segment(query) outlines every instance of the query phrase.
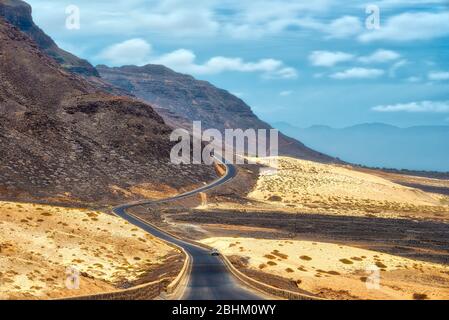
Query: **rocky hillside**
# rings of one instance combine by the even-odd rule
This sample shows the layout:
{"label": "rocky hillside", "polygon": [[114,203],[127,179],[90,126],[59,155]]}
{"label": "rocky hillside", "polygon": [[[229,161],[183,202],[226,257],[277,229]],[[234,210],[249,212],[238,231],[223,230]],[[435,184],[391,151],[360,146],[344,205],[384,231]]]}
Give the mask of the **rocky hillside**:
{"label": "rocky hillside", "polygon": [[67,70],[87,76],[99,76],[95,68],[87,61],[79,58],[70,53],[59,48],[54,41],[39,28],[32,20],[32,9],[30,5],[23,1],[19,0],[0,0],[0,16],[10,23],[14,25],[22,31],[30,36],[43,51],[58,62]]}
{"label": "rocky hillside", "polygon": [[199,182],[211,179],[214,175],[213,169],[205,167],[181,167],[172,165],[168,159],[172,144],[169,140],[171,129],[149,105],[129,98],[113,96],[100,91],[81,76],[68,72],[47,55],[29,36],[0,18],[0,152],[2,156],[0,163],[0,198],[17,199],[46,199],[50,201],[109,203],[150,196],[154,190],[172,192]]}
{"label": "rocky hillside", "polygon": [[[163,66],[157,65],[147,65],[142,67],[130,66],[111,68],[102,65],[97,67],[101,77],[115,86],[127,91],[153,105],[158,113],[162,115],[166,122],[175,127],[190,129],[193,120],[201,120],[204,128],[215,128],[222,131],[227,128],[235,129],[239,128],[244,129],[252,128],[259,129],[271,129],[269,125],[259,119],[245,102],[225,90],[220,89],[207,82],[197,80],[191,76],[178,73]],[[323,162],[331,162],[335,160],[323,154],[311,150],[298,141],[281,134],[279,144],[280,152],[285,155]]]}
{"label": "rocky hillside", "polygon": [[[141,68],[132,66],[111,69],[101,65],[96,69],[87,61],[79,58],[59,48],[51,38],[47,35],[33,22],[31,6],[20,0],[0,0],[0,16],[31,37],[43,52],[52,58],[66,70],[85,76],[92,86],[115,95],[126,96],[135,96],[153,105],[166,122],[173,127],[181,127],[189,129],[193,120],[201,120],[205,127],[223,130],[227,128],[242,128],[271,129],[269,125],[259,119],[243,101],[224,90],[218,89],[209,83],[197,80],[190,76],[177,73],[163,66],[149,65]],[[281,134],[279,143],[282,154],[310,160],[333,163],[334,159],[308,148],[296,140]]]}

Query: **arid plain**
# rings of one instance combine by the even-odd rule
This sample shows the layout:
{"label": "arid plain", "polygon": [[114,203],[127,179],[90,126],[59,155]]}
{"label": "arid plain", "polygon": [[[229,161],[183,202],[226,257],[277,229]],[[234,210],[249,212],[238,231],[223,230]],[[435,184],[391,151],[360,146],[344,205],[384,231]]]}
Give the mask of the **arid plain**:
{"label": "arid plain", "polygon": [[[242,166],[236,181],[195,200],[183,201],[164,208],[159,207],[141,208],[136,210],[142,217],[158,223],[161,227],[217,248],[231,259],[237,268],[254,278],[278,287],[331,299],[447,299],[449,295],[449,269],[447,251],[449,247],[449,207],[447,194],[423,191],[427,187],[437,184],[444,188],[448,187],[447,180],[394,174],[378,171],[369,172],[350,166],[320,164],[281,156],[278,161],[277,172],[267,170],[268,159],[259,159],[259,166]],[[379,272],[380,288],[373,289],[366,283],[373,271]],[[405,185],[418,179],[422,189],[412,188]]]}
{"label": "arid plain", "polygon": [[[140,280],[150,281],[157,280],[160,275],[165,272],[165,277],[175,277],[182,265],[183,256],[176,250],[117,217],[100,212],[91,210],[12,202],[0,202],[0,299],[49,299],[108,292],[138,284]],[[72,274],[67,268],[73,266],[79,273],[79,287],[65,284]]]}

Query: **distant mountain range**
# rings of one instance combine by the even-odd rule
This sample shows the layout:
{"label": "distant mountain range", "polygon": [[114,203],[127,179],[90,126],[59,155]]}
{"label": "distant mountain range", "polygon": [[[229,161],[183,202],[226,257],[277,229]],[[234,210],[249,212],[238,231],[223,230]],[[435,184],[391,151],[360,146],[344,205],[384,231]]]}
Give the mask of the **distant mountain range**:
{"label": "distant mountain range", "polygon": [[273,125],[287,134],[302,141],[309,147],[351,163],[374,167],[416,170],[441,171],[449,172],[449,126],[418,126],[406,128],[402,128],[380,123],[361,124],[341,129],[337,129],[326,126],[314,126],[307,128],[299,128],[287,123],[274,123]]}
{"label": "distant mountain range", "polygon": [[[163,133],[155,140],[164,145],[163,150],[166,158],[168,145],[165,141],[169,130],[151,107],[158,113],[169,126],[189,128],[193,120],[201,120],[206,128],[216,128],[222,130],[229,128],[271,129],[270,125],[259,119],[245,102],[225,90],[217,88],[211,84],[157,65],[149,65],[141,67],[129,66],[114,68],[103,66],[93,67],[89,62],[63,50],[33,22],[30,5],[20,0],[0,0],[0,21],[2,18],[2,41],[0,97],[2,117],[5,121],[3,130],[11,126],[10,132],[26,128],[46,131],[45,121],[64,121],[58,125],[81,137],[81,132],[76,133],[76,123],[65,123],[70,117],[63,114],[68,111],[78,113],[75,109],[91,114],[91,125],[84,124],[90,129],[94,124],[93,110],[109,110],[106,116],[112,116],[118,105],[121,113],[131,109],[141,109],[143,105],[134,100],[133,95],[148,103],[145,117],[135,120],[158,128],[154,134]],[[278,123],[273,125],[282,131],[279,141],[281,154],[322,162],[336,162],[338,157],[345,161],[366,166],[418,170],[449,171],[449,126],[400,128],[383,124],[364,124],[342,129],[319,126],[303,129],[284,123]],[[52,139],[43,137],[48,133],[39,132],[39,136],[26,136],[33,139],[44,138],[38,142],[50,149]],[[91,143],[103,133],[91,131],[88,138]],[[130,127],[119,136],[132,137],[134,129]],[[101,141],[117,145],[118,141]],[[8,140],[3,146],[7,153]],[[61,147],[65,144],[60,140],[57,145]],[[72,149],[80,148],[73,144]],[[14,163],[17,159],[9,159]]]}
{"label": "distant mountain range", "polygon": [[[169,126],[189,129],[193,121],[202,121],[204,128],[229,129],[271,129],[272,127],[259,119],[243,101],[225,90],[217,88],[205,81],[200,81],[189,75],[180,74],[161,65],[149,65],[141,67],[133,66],[125,66],[118,68],[111,68],[102,65],[95,68],[89,62],[59,48],[53,40],[33,22],[31,6],[22,0],[0,0],[0,16],[8,22],[30,37],[43,53],[49,56],[64,69],[72,73],[80,75],[94,88],[118,96],[136,97],[152,105]],[[280,153],[286,155],[323,162],[335,162],[336,159],[308,148],[304,144],[281,133],[279,142]]]}
{"label": "distant mountain range", "polygon": [[[141,198],[156,188],[160,190],[178,190],[215,178],[214,168],[206,166],[177,166],[170,163],[170,152],[173,145],[169,137],[174,127],[188,127],[193,120],[201,120],[207,126],[220,129],[229,128],[239,128],[270,129],[270,125],[260,120],[243,101],[226,91],[187,75],[182,75],[162,66],[157,66],[110,68],[100,65],[98,70],[88,62],[63,50],[33,22],[30,5],[20,0],[0,0],[0,152],[2,156],[0,163],[0,198],[17,199],[37,199],[55,202],[76,202],[108,203]],[[302,143],[280,134],[280,146],[283,153],[311,160],[330,162],[335,159],[305,147]]]}
{"label": "distant mountain range", "polygon": [[[258,118],[244,101],[225,90],[216,87],[208,82],[198,80],[189,75],[178,73],[164,66],[150,64],[142,67],[132,66],[127,66],[111,68],[103,65],[96,66],[102,78],[116,87],[128,92],[152,105],[155,109],[171,127],[190,129],[193,121],[202,121],[204,129],[214,128],[223,132],[226,129],[271,129],[272,127]],[[304,144],[281,133],[279,137],[279,150],[281,154],[321,162],[335,162],[335,159],[306,147]]]}

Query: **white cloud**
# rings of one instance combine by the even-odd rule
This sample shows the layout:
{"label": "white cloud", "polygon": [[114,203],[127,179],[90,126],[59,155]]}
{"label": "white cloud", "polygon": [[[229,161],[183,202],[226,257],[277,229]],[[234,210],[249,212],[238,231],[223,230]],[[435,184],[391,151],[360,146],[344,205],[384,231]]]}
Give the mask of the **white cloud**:
{"label": "white cloud", "polygon": [[[177,0],[130,0],[100,1],[76,0],[77,4],[82,10],[82,28],[80,32],[114,35],[118,33],[130,36],[147,32],[166,35],[177,38],[186,36],[199,37],[229,36],[235,38],[253,38],[276,34],[283,32],[292,26],[298,26],[298,21],[306,16],[327,11],[336,0],[316,0],[312,1],[300,0],[274,0],[270,1],[262,0],[243,1],[239,0],[197,0],[193,1]],[[46,11],[46,15],[41,15],[42,21],[49,25],[49,20],[53,21],[52,29],[59,33],[60,27],[55,21],[57,17],[47,8],[60,11],[64,4],[55,4],[53,0],[30,0],[38,7]]]}
{"label": "white cloud", "polygon": [[156,64],[164,65],[172,68],[179,69],[176,71],[185,72],[192,72],[192,70],[179,70],[186,68],[187,65],[191,67],[194,63],[196,56],[192,51],[184,49],[179,49],[172,52],[163,55],[157,58],[152,59],[151,63]]}
{"label": "white cloud", "polygon": [[[166,35],[176,38],[188,36],[196,37],[215,36],[220,28],[220,23],[213,11],[216,1],[204,0],[189,1],[177,0],[125,0],[105,1],[78,0],[73,2],[81,9],[81,29],[76,33],[91,36],[111,36],[124,35],[130,37],[143,37],[149,33]],[[33,7],[33,15],[41,27],[56,37],[67,36],[67,30],[62,28],[65,18],[64,11],[68,1],[40,0],[27,0]]]}
{"label": "white cloud", "polygon": [[396,77],[396,74],[399,69],[407,65],[408,63],[409,62],[405,59],[403,59],[396,62],[390,67],[389,72],[389,76],[392,77]]}
{"label": "white cloud", "polygon": [[136,38],[137,39],[132,39],[116,44],[110,46],[104,49],[98,56],[98,58],[103,60],[108,63],[114,66],[119,66],[128,64],[143,65],[148,63],[148,59],[152,52],[152,47],[149,43],[142,39]]}
{"label": "white cloud", "polygon": [[341,62],[349,61],[353,59],[354,55],[343,52],[319,51],[313,51],[309,56],[309,61],[310,61],[312,65],[317,66],[327,67],[331,67]]}
{"label": "white cloud", "polygon": [[259,0],[244,1],[238,0],[226,0],[224,1],[210,1],[216,3],[221,9],[226,8],[228,13],[234,13],[226,16],[221,16],[221,25],[224,33],[234,38],[253,39],[268,35],[273,35],[281,33],[291,27],[301,27],[303,21],[308,16],[327,11],[333,4],[335,0],[316,0],[312,1],[300,0],[293,1],[289,0],[271,0],[273,1]]}
{"label": "white cloud", "polygon": [[438,71],[436,72],[430,72],[428,75],[429,80],[436,81],[440,81],[449,80],[449,72],[442,71]]}
{"label": "white cloud", "polygon": [[297,21],[296,24],[297,26],[312,30],[319,31],[327,35],[327,38],[333,39],[334,38],[340,39],[342,38],[346,38],[360,34],[363,30],[362,22],[358,17],[352,16],[344,16],[333,20],[329,23],[323,23],[313,18],[306,17]]}
{"label": "white cloud", "polygon": [[[310,62],[313,66],[332,67],[339,63],[354,60],[356,59],[361,62],[366,64],[379,63],[385,63],[394,61],[400,58],[401,56],[399,53],[391,50],[379,49],[369,55],[357,57],[356,55],[344,52],[338,51],[324,51],[318,50],[311,53],[308,58]],[[405,60],[402,60],[402,64],[404,64]]]}
{"label": "white cloud", "polygon": [[[356,55],[338,51],[334,52],[330,51],[313,51],[308,58],[310,62],[313,66],[332,67],[338,64],[338,63],[356,60],[365,64],[383,63],[392,62],[402,57],[399,53],[391,50],[379,49],[369,55],[357,57]],[[331,75],[331,77],[339,79],[352,78],[367,78],[376,77],[382,75],[385,71],[377,69],[354,68]],[[390,77],[395,77],[397,70],[406,65],[408,61],[404,59],[397,61],[390,67],[388,72]]]}
{"label": "white cloud", "polygon": [[425,40],[429,40],[440,37],[449,36],[449,14],[448,10],[443,12],[434,13],[428,12],[410,12],[397,15],[390,18],[382,25],[380,29],[367,32],[359,36],[359,40],[363,42],[368,42],[384,40],[385,41],[404,41]]}
{"label": "white cloud", "polygon": [[350,16],[344,16],[333,21],[329,24],[325,30],[329,35],[330,37],[335,38],[344,38],[360,33],[363,29],[361,21],[358,17]]}
{"label": "white cloud", "polygon": [[287,97],[285,96],[289,96],[294,93],[292,92],[294,91],[288,90],[284,91],[282,91],[280,92],[280,96]]}
{"label": "white cloud", "polygon": [[372,108],[373,111],[380,112],[399,112],[422,113],[449,113],[449,101],[423,101],[419,102],[414,102],[402,104],[388,105],[382,105]]}
{"label": "white cloud", "polygon": [[263,76],[268,79],[294,79],[298,78],[298,73],[296,69],[292,67],[284,67],[282,68],[273,72],[268,72]]}
{"label": "white cloud", "polygon": [[197,63],[195,53],[186,49],[180,49],[158,56],[152,55],[152,45],[142,39],[132,39],[111,46],[102,51],[97,57],[110,65],[116,66],[126,64],[132,64],[141,65],[150,63],[164,65],[177,71],[196,75],[215,74],[232,71],[236,72],[257,73],[261,73],[264,78],[273,79],[294,79],[298,77],[296,69],[285,65],[282,61],[270,58],[266,59],[261,59],[254,62],[249,62],[237,57],[225,57],[221,56],[213,57],[202,64]]}
{"label": "white cloud", "polygon": [[379,69],[357,68],[352,68],[344,71],[335,73],[329,76],[332,78],[340,80],[351,79],[371,79],[381,77],[385,72],[386,71]]}
{"label": "white cloud", "polygon": [[[82,16],[81,29],[76,33],[92,36],[104,35],[115,36],[119,34],[131,37],[141,37],[150,33],[158,36],[162,34],[177,39],[185,37],[204,37],[227,36],[239,38],[252,38],[278,34],[297,28],[304,30],[314,30],[324,33],[330,38],[344,38],[360,36],[360,40],[367,41],[386,39],[394,40],[399,39],[437,37],[448,34],[447,19],[448,12],[431,13],[419,12],[407,13],[389,18],[381,29],[373,32],[366,32],[363,23],[363,5],[351,0],[345,3],[345,12],[359,12],[361,16],[357,14],[335,18],[335,14],[342,11],[341,2],[334,0],[253,0],[249,1],[233,0],[198,0],[194,1],[176,0],[127,0],[105,1],[77,0],[76,4],[81,8]],[[34,15],[38,23],[47,31],[60,40],[67,36],[67,31],[60,26],[65,20],[65,15],[55,15],[54,12],[64,12],[66,2],[50,0],[28,0],[34,7]],[[418,5],[429,6],[433,5],[435,9],[443,10],[446,0],[382,0],[379,4],[381,8]]]}
{"label": "white cloud", "polygon": [[383,63],[393,61],[399,59],[401,55],[398,53],[394,51],[382,49],[380,49],[368,56],[363,56],[359,58],[359,61],[369,64],[370,63]]}

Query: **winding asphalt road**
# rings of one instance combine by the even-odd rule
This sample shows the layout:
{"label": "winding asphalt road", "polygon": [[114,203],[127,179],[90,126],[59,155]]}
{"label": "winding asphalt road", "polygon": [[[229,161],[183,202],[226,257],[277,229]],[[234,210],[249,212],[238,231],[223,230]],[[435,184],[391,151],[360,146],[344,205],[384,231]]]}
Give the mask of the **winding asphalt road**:
{"label": "winding asphalt road", "polygon": [[114,213],[130,223],[144,230],[154,236],[183,248],[191,257],[192,261],[192,267],[188,283],[180,300],[261,300],[263,297],[243,286],[227,269],[220,257],[212,256],[209,251],[205,249],[171,236],[143,221],[127,213],[127,209],[138,206],[148,204],[155,204],[173,201],[189,197],[196,194],[210,190],[231,180],[236,176],[236,168],[231,165],[226,165],[227,171],[224,176],[210,184],[192,191],[171,198],[154,201],[146,201],[115,207],[113,210]]}

